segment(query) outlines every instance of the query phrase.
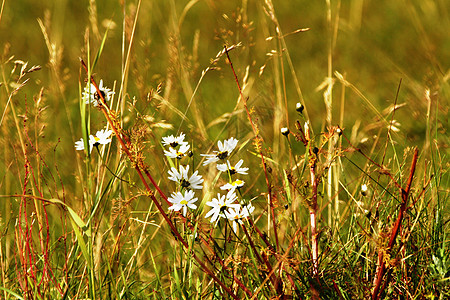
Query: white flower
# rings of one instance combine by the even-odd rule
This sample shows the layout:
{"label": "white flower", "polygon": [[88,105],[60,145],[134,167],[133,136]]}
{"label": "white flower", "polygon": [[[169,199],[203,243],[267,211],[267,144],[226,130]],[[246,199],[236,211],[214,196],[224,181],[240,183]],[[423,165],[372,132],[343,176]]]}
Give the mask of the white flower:
{"label": "white flower", "polygon": [[187,144],[188,143],[184,142],[185,135],[182,133],[180,133],[180,135],[176,137],[175,137],[172,135],[165,137],[162,138],[162,144],[165,146],[169,145],[174,148],[178,146],[179,145]]}
{"label": "white flower", "polygon": [[198,208],[197,207],[194,203],[198,200],[198,198],[194,198],[194,192],[190,190],[186,190],[188,191],[185,191],[184,195],[180,192],[171,193],[173,194],[167,199],[174,204],[167,209],[171,210],[178,211],[183,208],[183,216],[186,216],[187,210],[187,208],[194,209]]}
{"label": "white flower", "polygon": [[103,145],[107,144],[111,142],[111,138],[108,138],[111,136],[112,132],[112,130],[108,130],[104,129],[103,130],[97,131],[95,135],[96,136],[91,136],[95,141],[94,146],[97,146],[101,144]]}
{"label": "white flower", "polygon": [[210,202],[206,202],[206,205],[211,206],[212,208],[205,216],[205,218],[212,216],[210,221],[211,223],[217,221],[219,217],[226,218],[224,214],[224,212],[230,208],[234,208],[237,209],[241,206],[240,205],[236,203],[234,203],[237,198],[236,193],[235,195],[234,190],[227,192],[227,195],[223,195],[217,194],[217,198],[213,198]]}
{"label": "white flower", "polygon": [[[75,142],[75,149],[78,150],[84,150],[85,148],[85,146],[83,138],[82,137],[79,141]],[[94,141],[93,142],[93,137],[91,134],[89,142],[89,152],[91,152],[93,147],[92,148]]]}
{"label": "white flower", "polygon": [[234,167],[232,166],[231,165],[227,159],[227,163],[223,164],[217,164],[217,169],[222,172],[226,172],[229,171],[231,175],[233,175],[237,173],[240,174],[246,175],[248,174],[247,172],[249,168],[245,167],[242,168],[243,161],[242,159],[238,161]]}
{"label": "white flower", "polygon": [[180,159],[184,156],[185,156],[190,147],[190,145],[186,143],[183,143],[178,150],[175,149],[171,147],[170,146],[169,151],[165,150],[164,149],[164,154],[169,157],[171,158],[175,158]]}
{"label": "white flower", "polygon": [[198,175],[198,171],[195,171],[189,178],[188,173],[189,169],[189,165],[188,165],[184,168],[181,164],[179,167],[179,171],[173,167],[168,172],[170,176],[167,178],[175,182],[179,182],[182,188],[189,189],[202,189],[203,187],[201,184],[204,180],[201,175]]}
{"label": "white flower", "polygon": [[[111,142],[111,138],[109,138],[113,132],[110,130],[102,129],[104,130],[97,131],[96,135],[90,135],[89,138],[89,152],[91,152],[93,148],[93,146],[97,146],[101,144],[103,145]],[[85,148],[84,141],[82,137],[79,141],[75,142],[75,149],[78,150],[84,150]]]}
{"label": "white flower", "polygon": [[228,183],[219,188],[222,190],[228,190],[233,191],[237,188],[242,188],[240,187],[244,186],[245,182],[239,179],[237,179],[231,183]]}
{"label": "white flower", "polygon": [[[99,102],[101,105],[101,98],[97,91],[96,87],[91,83],[90,82],[89,87],[84,87],[84,91],[82,94],[83,99],[84,99],[86,104],[90,104],[91,103],[95,106],[99,106]],[[106,101],[110,101],[112,96],[116,93],[112,92],[109,88],[105,87],[103,87],[103,80],[100,80],[100,82],[98,86],[100,92],[103,96],[105,100]]]}
{"label": "white flower", "polygon": [[220,160],[224,160],[229,157],[231,153],[235,148],[238,142],[238,140],[233,137],[229,138],[231,139],[226,140],[225,139],[223,143],[220,141],[218,141],[218,147],[219,151],[212,151],[216,154],[201,154],[201,155],[206,157],[206,161],[202,165],[207,165],[211,163],[216,162]]}
{"label": "white flower", "polygon": [[231,208],[226,211],[225,210],[225,214],[228,219],[233,221],[233,229],[236,233],[237,231],[237,224],[243,224],[242,219],[246,218],[252,214],[255,208],[250,204],[249,204],[245,206],[240,206],[237,208]]}

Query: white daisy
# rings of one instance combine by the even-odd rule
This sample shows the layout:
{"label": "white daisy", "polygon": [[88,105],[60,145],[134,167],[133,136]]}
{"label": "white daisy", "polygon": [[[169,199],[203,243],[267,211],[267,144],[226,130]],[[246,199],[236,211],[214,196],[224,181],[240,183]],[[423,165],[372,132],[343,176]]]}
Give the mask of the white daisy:
{"label": "white daisy", "polygon": [[206,157],[206,161],[202,165],[207,165],[211,163],[216,162],[220,160],[224,160],[228,158],[231,154],[231,153],[235,148],[238,142],[238,140],[233,137],[229,138],[231,139],[225,140],[224,140],[223,144],[222,141],[218,141],[218,147],[219,151],[212,151],[216,154],[201,154],[201,155]]}
{"label": "white daisy", "polygon": [[[83,99],[84,99],[86,104],[90,104],[91,102],[94,106],[98,106],[101,102],[101,98],[97,91],[96,87],[91,83],[90,82],[89,87],[84,87],[84,91],[82,94]],[[112,97],[115,93],[108,88],[103,86],[103,80],[100,80],[100,82],[98,86],[100,92],[105,100],[106,101],[110,101]]]}
{"label": "white daisy", "polygon": [[[85,148],[85,146],[83,138],[82,137],[79,141],[75,142],[75,149],[78,150],[84,150]],[[89,142],[89,152],[93,151],[92,150],[94,141],[93,142],[93,137],[91,134]]]}
{"label": "white daisy", "polygon": [[97,131],[95,135],[96,136],[92,136],[95,142],[95,143],[92,145],[97,146],[101,144],[104,145],[109,143],[111,142],[111,138],[108,138],[111,136],[112,132],[112,130],[108,130],[104,129],[103,130]]}
{"label": "white daisy", "polygon": [[171,158],[175,158],[180,159],[184,156],[188,154],[187,153],[190,147],[190,145],[186,143],[182,143],[178,150],[175,149],[171,147],[170,146],[169,151],[165,150],[164,149],[164,154],[169,157]]}
{"label": "white daisy", "polygon": [[176,182],[180,183],[181,187],[187,189],[202,189],[203,187],[201,184],[204,180],[201,175],[198,175],[198,171],[195,171],[190,177],[188,176],[189,166],[183,167],[181,164],[179,167],[179,171],[173,167],[168,172],[170,176],[167,178],[169,179]]}
{"label": "white daisy", "polygon": [[168,146],[169,145],[174,148],[178,146],[179,145],[187,144],[187,142],[184,142],[185,134],[181,133],[180,134],[180,135],[176,137],[175,137],[172,135],[165,137],[162,138],[162,143],[164,146]]}
{"label": "white daisy", "polygon": [[247,172],[249,168],[245,167],[242,168],[243,161],[242,159],[238,161],[234,167],[232,166],[228,160],[227,159],[227,163],[221,164],[217,164],[217,169],[222,172],[226,172],[229,171],[230,173],[230,175],[239,174],[247,175],[248,174]]}
{"label": "white daisy", "polygon": [[217,194],[217,198],[213,198],[211,201],[207,202],[206,201],[206,205],[211,206],[212,208],[205,216],[205,218],[212,216],[210,221],[211,223],[217,221],[219,217],[226,218],[226,215],[223,213],[226,211],[230,208],[239,209],[240,205],[236,203],[234,203],[237,198],[236,193],[235,195],[234,190],[227,192],[227,195],[223,195]]}
{"label": "white daisy", "polygon": [[183,216],[186,216],[187,210],[187,208],[194,209],[198,208],[197,207],[194,203],[198,200],[198,198],[194,198],[194,192],[190,190],[186,190],[188,191],[185,191],[184,195],[180,192],[176,192],[171,195],[172,196],[167,199],[174,204],[167,209],[177,211],[183,209]]}
{"label": "white daisy", "polygon": [[[96,135],[90,135],[89,138],[89,152],[91,152],[93,148],[93,146],[97,146],[101,144],[103,145],[107,144],[111,142],[111,138],[109,138],[113,132],[110,130],[102,129],[104,130],[97,131]],[[84,150],[85,148],[84,141],[82,137],[79,141],[75,142],[75,149],[78,150]]]}
{"label": "white daisy", "polygon": [[239,179],[237,179],[231,183],[228,183],[220,187],[221,190],[228,190],[233,191],[237,188],[242,188],[240,187],[244,186],[245,182]]}
{"label": "white daisy", "polygon": [[249,204],[245,206],[240,206],[237,208],[231,208],[224,212],[227,218],[228,219],[233,221],[233,229],[236,233],[237,231],[237,224],[243,224],[242,220],[250,216],[253,212],[255,208],[255,207],[250,204]]}

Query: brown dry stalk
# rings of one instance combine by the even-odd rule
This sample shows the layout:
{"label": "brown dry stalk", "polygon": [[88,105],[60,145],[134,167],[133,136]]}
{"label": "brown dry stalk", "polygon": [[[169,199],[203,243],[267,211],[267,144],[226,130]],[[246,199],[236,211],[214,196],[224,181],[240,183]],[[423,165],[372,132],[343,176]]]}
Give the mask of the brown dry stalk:
{"label": "brown dry stalk", "polygon": [[377,271],[376,276],[374,280],[374,288],[372,294],[372,300],[380,299],[379,298],[383,289],[380,290],[381,285],[386,271],[386,264],[384,260],[385,255],[389,255],[390,251],[391,251],[400,230],[401,225],[407,206],[407,202],[409,195],[413,178],[415,173],[416,165],[418,158],[418,150],[419,149],[415,148],[408,180],[404,189],[402,188],[400,189],[402,201],[396,222],[394,224],[390,234],[390,237],[387,249],[383,248],[379,250],[378,256],[377,267]]}

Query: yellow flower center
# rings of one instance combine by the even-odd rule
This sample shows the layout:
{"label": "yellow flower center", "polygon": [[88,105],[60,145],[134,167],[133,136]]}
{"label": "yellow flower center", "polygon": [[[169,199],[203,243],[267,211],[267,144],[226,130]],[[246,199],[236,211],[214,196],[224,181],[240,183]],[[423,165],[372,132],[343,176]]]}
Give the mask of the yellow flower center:
{"label": "yellow flower center", "polygon": [[241,180],[237,180],[232,183],[233,186],[237,186],[242,185],[243,181]]}

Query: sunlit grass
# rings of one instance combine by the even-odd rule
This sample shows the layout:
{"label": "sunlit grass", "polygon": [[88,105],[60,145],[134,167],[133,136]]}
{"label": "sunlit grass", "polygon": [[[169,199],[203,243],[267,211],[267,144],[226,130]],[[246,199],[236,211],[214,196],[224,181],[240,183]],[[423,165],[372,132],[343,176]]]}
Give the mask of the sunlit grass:
{"label": "sunlit grass", "polygon": [[260,1],[139,1],[127,3],[94,0],[87,2],[56,1],[45,4],[23,1],[3,2],[0,23],[1,58],[0,75],[1,130],[0,191],[0,249],[1,299],[135,299],[369,299],[444,299],[449,296],[450,261],[448,247],[448,136],[449,60],[448,9],[444,1],[420,1],[379,3],[330,1],[303,3]]}

